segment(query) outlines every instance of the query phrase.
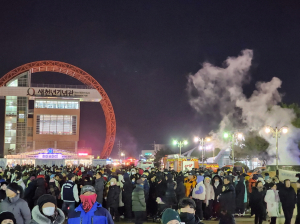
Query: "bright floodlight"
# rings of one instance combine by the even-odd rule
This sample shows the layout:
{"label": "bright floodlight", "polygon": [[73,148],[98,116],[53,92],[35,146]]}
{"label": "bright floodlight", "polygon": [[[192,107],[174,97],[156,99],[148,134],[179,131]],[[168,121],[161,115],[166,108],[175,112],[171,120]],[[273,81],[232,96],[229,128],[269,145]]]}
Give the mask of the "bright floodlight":
{"label": "bright floodlight", "polygon": [[176,141],[175,139],[173,142],[173,145],[177,145],[178,143],[177,139]]}
{"label": "bright floodlight", "polygon": [[243,138],[243,134],[242,133],[238,133],[237,137],[239,138],[237,139],[242,139]]}
{"label": "bright floodlight", "polygon": [[194,142],[198,142],[199,141],[199,137],[195,137],[194,140]]}
{"label": "bright floodlight", "polygon": [[185,145],[189,144],[188,143],[185,139],[183,143],[185,144],[183,145]]}
{"label": "bright floodlight", "polygon": [[209,145],[205,148],[209,150],[213,147],[210,145]]}
{"label": "bright floodlight", "polygon": [[265,130],[266,133],[270,133],[271,129],[268,127],[266,127]]}
{"label": "bright floodlight", "polygon": [[228,133],[224,133],[224,138],[228,138],[229,136],[229,134]]}
{"label": "bright floodlight", "polygon": [[211,138],[207,137],[209,138],[206,138],[206,141],[209,142],[211,141]]}
{"label": "bright floodlight", "polygon": [[286,127],[285,126],[282,130],[282,131],[284,134],[288,132],[288,128]]}

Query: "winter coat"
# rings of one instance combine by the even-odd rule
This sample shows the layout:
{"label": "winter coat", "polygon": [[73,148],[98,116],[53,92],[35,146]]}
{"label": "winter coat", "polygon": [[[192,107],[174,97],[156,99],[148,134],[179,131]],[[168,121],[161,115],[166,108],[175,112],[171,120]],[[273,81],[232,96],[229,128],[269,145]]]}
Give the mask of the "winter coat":
{"label": "winter coat", "polygon": [[186,191],[185,196],[188,197],[189,197],[190,194],[197,184],[196,179],[197,179],[196,176],[192,176],[194,177],[192,179],[188,179],[188,178],[187,176],[184,180],[184,184],[186,188]]}
{"label": "winter coat", "polygon": [[132,203],[132,198],[133,186],[129,178],[130,177],[124,177],[125,182],[124,182],[123,186],[122,195],[122,199],[125,206],[128,205],[130,205],[130,208]]}
{"label": "winter coat", "polygon": [[97,197],[96,201],[101,204],[103,203],[103,193],[104,187],[105,183],[104,185],[104,180],[101,176],[101,178],[95,180],[95,189],[96,191]]}
{"label": "winter coat", "polygon": [[[33,197],[34,197],[37,186],[37,182],[38,181],[34,180],[32,181],[27,185],[29,186],[25,189],[24,198],[23,196],[24,200],[26,200],[30,207],[31,203],[33,205],[34,200],[33,199]],[[32,207],[33,209],[33,206]]]}
{"label": "winter coat", "polygon": [[67,224],[100,224],[104,223],[107,224],[114,224],[114,222],[109,212],[104,208],[103,208],[101,204],[96,202],[90,210],[86,213],[83,209],[81,204],[73,211],[68,214],[68,220]]}
{"label": "winter coat", "polygon": [[257,181],[251,178],[251,180],[250,178],[248,182],[249,186],[248,189],[250,194],[251,192],[252,194],[252,188],[255,187]]}
{"label": "winter coat", "polygon": [[108,209],[109,207],[118,208],[119,206],[119,199],[120,191],[120,187],[116,185],[112,185],[114,186],[109,186],[109,188],[107,198],[107,205]]}
{"label": "winter coat", "polygon": [[249,205],[251,208],[251,214],[260,215],[264,215],[264,214],[266,210],[266,205],[264,200],[266,193],[266,191],[264,190],[260,192],[259,193],[258,189],[255,187],[252,188],[252,192],[250,195],[249,201]]}
{"label": "winter coat", "polygon": [[238,208],[242,208],[244,207],[244,203],[245,197],[244,199],[245,193],[244,177],[242,176],[239,177],[240,179],[237,184],[235,188],[236,198],[235,203],[236,201],[236,207]]}
{"label": "winter coat", "polygon": [[185,212],[182,212],[178,215],[180,215],[181,222],[185,223],[186,224],[201,224],[200,219],[196,216],[194,214]]}
{"label": "winter coat", "polygon": [[0,211],[8,211],[14,214],[17,224],[29,224],[31,220],[31,213],[29,208],[27,202],[19,197],[19,194],[18,194],[13,198],[8,198],[8,197],[1,202],[0,205]]}
{"label": "winter coat", "polygon": [[175,190],[176,183],[171,180],[170,182],[167,182],[167,188],[166,190],[164,202],[169,205],[172,205],[177,204],[177,200]]}
{"label": "winter coat", "polygon": [[[215,175],[212,180],[212,185],[214,190],[215,196],[214,202],[215,201],[217,201],[218,196],[221,194],[223,185],[223,182],[220,176],[219,175]],[[218,177],[219,179],[219,183],[216,187],[215,182],[215,178]]]}
{"label": "winter coat", "polygon": [[234,214],[235,210],[235,190],[232,184],[228,183],[230,184],[224,185],[223,186],[224,190],[222,192],[219,196],[220,208],[221,211],[225,211],[229,214]]}
{"label": "winter coat", "polygon": [[[276,202],[275,198],[275,194],[273,190],[271,188],[269,191],[268,189],[266,195],[264,199],[267,204],[267,210],[269,217],[279,217],[279,209],[278,202]],[[277,190],[276,190],[277,192],[279,191]]]}
{"label": "winter coat", "polygon": [[40,223],[47,224],[60,224],[64,223],[65,219],[65,216],[63,212],[58,207],[57,210],[57,215],[55,219],[55,220],[52,221],[41,213],[38,206],[35,206],[32,211],[32,219],[30,223],[31,224],[42,224]]}
{"label": "winter coat", "polygon": [[183,182],[184,181],[184,177],[182,176],[178,176],[176,182],[177,180],[177,186],[175,190],[176,195],[178,203],[180,200],[181,199],[185,197],[185,193],[186,191],[185,186]]}
{"label": "winter coat", "polygon": [[195,188],[193,190],[192,194],[192,198],[201,200],[205,200],[206,191],[205,186],[203,182],[204,178],[203,176],[197,176],[197,184]]}
{"label": "winter coat", "polygon": [[38,198],[43,195],[46,194],[45,183],[45,182],[44,178],[38,178],[37,181],[37,187],[35,191],[35,194],[33,198],[34,202],[34,205],[38,204],[37,203]]}
{"label": "winter coat", "polygon": [[132,211],[146,211],[146,205],[144,191],[143,186],[139,185],[136,185],[136,187],[133,191],[132,196]]}
{"label": "winter coat", "polygon": [[53,179],[49,181],[49,190],[51,195],[55,197],[57,198],[55,199],[57,199],[60,193],[60,192],[57,186],[56,185],[54,180]]}
{"label": "winter coat", "polygon": [[282,204],[282,208],[284,209],[288,209],[293,210],[291,209],[295,208],[296,200],[296,195],[295,191],[292,186],[288,188],[284,186],[280,188],[279,193],[280,200]]}
{"label": "winter coat", "polygon": [[165,182],[161,181],[161,182],[157,184],[156,189],[156,197],[158,197],[162,199],[162,201],[165,197],[166,189],[167,187]]}

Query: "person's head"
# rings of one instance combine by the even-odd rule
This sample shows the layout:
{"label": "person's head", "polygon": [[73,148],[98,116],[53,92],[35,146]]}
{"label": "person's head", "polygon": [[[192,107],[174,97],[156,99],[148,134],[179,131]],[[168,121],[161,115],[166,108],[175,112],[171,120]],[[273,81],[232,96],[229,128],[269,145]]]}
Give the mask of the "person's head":
{"label": "person's head", "polygon": [[57,174],[56,173],[55,178],[58,182],[59,181],[61,180],[60,177],[60,176],[61,175]]}
{"label": "person's head", "polygon": [[190,171],[190,173],[188,173],[188,179],[190,179],[190,181],[193,177],[193,175]]}
{"label": "person's head", "polygon": [[205,183],[209,184],[211,180],[210,177],[205,177],[205,181],[204,179]]}
{"label": "person's head", "polygon": [[110,186],[113,186],[117,184],[117,182],[116,178],[112,178],[110,181]]}
{"label": "person's head", "polygon": [[138,179],[137,182],[138,185],[144,185],[144,181],[142,179]]}
{"label": "person's head", "polygon": [[273,182],[275,183],[279,183],[279,180],[277,176],[276,176],[274,177],[273,178]]}
{"label": "person's head", "polygon": [[16,176],[16,181],[19,181],[22,177],[22,173],[20,173],[18,172]]}
{"label": "person's head", "polygon": [[81,194],[80,196],[82,207],[86,213],[87,212],[93,207],[93,206],[96,202],[97,195],[94,187],[90,185],[86,185],[81,188]]}
{"label": "person's head", "polygon": [[23,188],[16,183],[12,183],[8,185],[6,191],[6,196],[10,198],[13,198],[17,196],[17,195],[21,195],[23,191]]}
{"label": "person's head", "polygon": [[13,213],[6,211],[4,211],[0,213],[0,224],[15,224],[17,223]]}
{"label": "person's head", "polygon": [[144,182],[147,177],[147,175],[145,175],[145,172],[142,176],[141,174],[141,178]]}
{"label": "person's head", "polygon": [[[7,182],[2,182],[1,185],[1,189],[6,191],[8,184]],[[1,224],[1,223],[0,222],[0,224]]]}
{"label": "person's head", "polygon": [[225,185],[230,184],[231,181],[229,176],[225,176],[224,179],[224,183]]}
{"label": "person's head", "polygon": [[53,216],[57,207],[57,202],[55,197],[51,195],[47,194],[44,194],[38,198],[37,204],[41,213],[46,216]]}
{"label": "person's head", "polygon": [[70,172],[67,176],[68,180],[70,180],[74,182],[75,180],[75,175],[71,173]]}
{"label": "person's head", "polygon": [[162,224],[180,224],[181,220],[178,213],[170,208],[168,208],[163,212],[162,219]]}
{"label": "person's head", "polygon": [[219,177],[215,177],[214,180],[215,183],[219,183],[220,181]]}
{"label": "person's head", "polygon": [[297,188],[299,189],[300,187],[300,181],[299,179],[296,183]]}
{"label": "person's head", "polygon": [[99,170],[96,174],[96,179],[100,179],[102,176],[102,174]]}
{"label": "person's head", "polygon": [[275,190],[277,189],[277,185],[273,183],[270,183],[269,185],[270,189]]}
{"label": "person's head", "polygon": [[195,214],[196,206],[195,201],[193,199],[189,198],[183,198],[179,201],[178,206],[178,210],[179,214],[182,213],[188,213]]}
{"label": "person's head", "polygon": [[291,185],[290,181],[291,180],[287,179],[284,181],[285,187],[289,188]]}

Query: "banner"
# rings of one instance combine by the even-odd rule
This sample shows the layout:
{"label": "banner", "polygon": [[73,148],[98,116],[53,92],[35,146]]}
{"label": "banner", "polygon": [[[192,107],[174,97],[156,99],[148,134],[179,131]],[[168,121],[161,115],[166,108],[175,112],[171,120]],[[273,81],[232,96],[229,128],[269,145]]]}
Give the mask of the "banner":
{"label": "banner", "polygon": [[183,163],[183,171],[188,170],[192,170],[193,167],[194,169],[194,161],[185,161],[181,162]]}
{"label": "banner", "polygon": [[93,166],[98,166],[96,165],[103,166],[107,165],[107,160],[105,159],[93,159],[93,163],[92,161]]}
{"label": "banner", "polygon": [[0,158],[0,167],[4,168],[2,169],[4,170],[7,164],[7,159],[5,158]]}
{"label": "banner", "polygon": [[280,181],[284,181],[286,179],[290,179],[291,182],[296,182],[298,181],[298,177],[296,177],[296,174],[300,173],[296,171],[291,171],[287,170],[279,169],[279,179]]}

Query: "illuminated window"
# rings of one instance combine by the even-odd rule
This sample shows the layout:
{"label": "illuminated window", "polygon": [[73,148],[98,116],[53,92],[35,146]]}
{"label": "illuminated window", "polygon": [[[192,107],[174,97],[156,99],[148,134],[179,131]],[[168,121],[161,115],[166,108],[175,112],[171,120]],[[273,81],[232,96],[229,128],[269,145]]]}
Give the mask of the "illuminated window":
{"label": "illuminated window", "polygon": [[52,100],[39,99],[35,100],[35,108],[39,108],[56,109],[79,109],[79,102],[77,101],[60,101]]}
{"label": "illuminated window", "polygon": [[76,135],[77,129],[77,117],[74,115],[37,115],[36,132],[36,134],[42,134],[61,135]]}

